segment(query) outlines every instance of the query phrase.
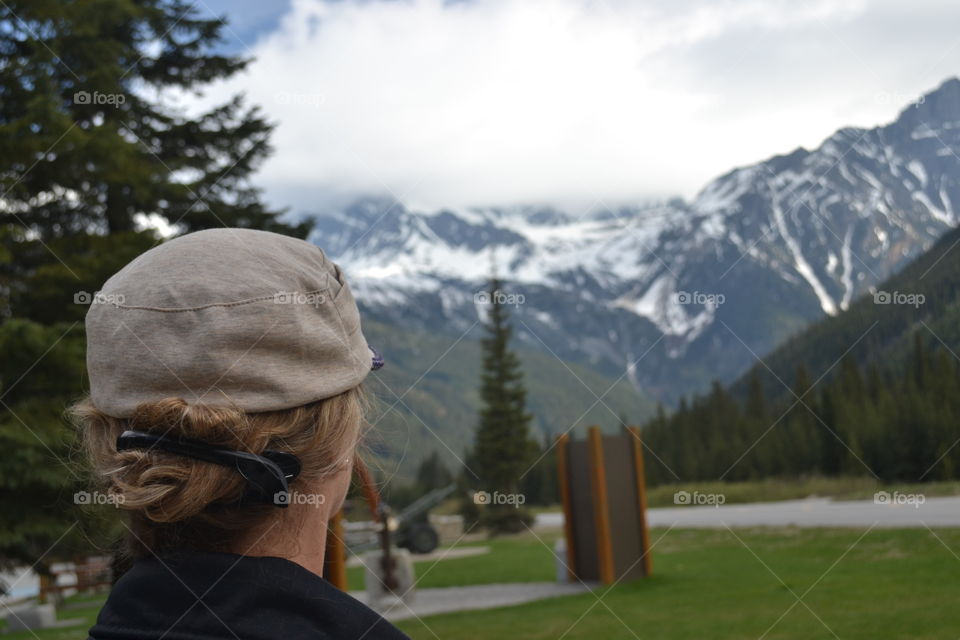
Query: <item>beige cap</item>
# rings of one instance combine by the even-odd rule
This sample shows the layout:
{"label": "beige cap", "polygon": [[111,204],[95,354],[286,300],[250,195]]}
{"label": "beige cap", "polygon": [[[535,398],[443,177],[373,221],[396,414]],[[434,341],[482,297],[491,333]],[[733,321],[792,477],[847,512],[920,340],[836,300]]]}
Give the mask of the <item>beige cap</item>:
{"label": "beige cap", "polygon": [[314,244],[282,235],[245,229],[211,229],[188,234],[162,244],[140,255],[107,281],[86,315],[87,363],[93,405],[110,416],[128,418],[140,403],[178,396],[191,404],[236,407],[250,413],[291,408],[341,393],[357,385],[383,361],[368,346],[361,331],[359,311],[341,270]]}

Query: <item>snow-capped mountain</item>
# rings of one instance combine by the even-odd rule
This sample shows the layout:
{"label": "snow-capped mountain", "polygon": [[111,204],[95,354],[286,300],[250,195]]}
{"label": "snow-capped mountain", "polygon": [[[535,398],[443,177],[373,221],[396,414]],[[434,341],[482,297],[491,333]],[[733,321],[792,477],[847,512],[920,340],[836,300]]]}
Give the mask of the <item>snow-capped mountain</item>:
{"label": "snow-capped mountain", "polygon": [[960,80],[951,79],[916,103],[907,106],[892,124],[870,129],[844,128],[813,151],[802,149],[727,173],[708,184],[690,203],[678,200],[609,209],[601,204],[582,212],[530,206],[462,210],[419,211],[385,199],[363,199],[344,209],[319,216],[314,240],[345,268],[364,310],[398,328],[424,328],[456,337],[473,325],[485,307],[479,293],[494,267],[507,282],[505,293],[514,294],[516,331],[521,340],[566,359],[588,362],[606,373],[627,375],[640,389],[667,400],[704,387],[712,379],[729,380],[785,338],[819,316],[836,313],[932,244],[945,230],[956,225],[960,200]]}

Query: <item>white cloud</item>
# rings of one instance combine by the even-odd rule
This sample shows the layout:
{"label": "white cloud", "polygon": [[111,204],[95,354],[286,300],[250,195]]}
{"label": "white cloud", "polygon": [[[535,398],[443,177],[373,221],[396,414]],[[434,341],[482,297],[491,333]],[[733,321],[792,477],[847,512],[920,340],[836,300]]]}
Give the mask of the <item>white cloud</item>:
{"label": "white cloud", "polygon": [[449,3],[433,0],[335,2],[296,0],[278,28],[252,45],[255,61],[244,75],[209,91],[203,102],[222,100],[228,93],[243,89],[279,125],[273,139],[276,151],[258,177],[274,203],[311,211],[333,196],[377,192],[430,206],[548,202],[589,205],[598,196],[608,201],[691,194],[717,173],[804,145],[813,147],[840,125],[874,125],[893,118],[902,104],[957,71],[954,26],[959,10],[944,2],[855,1],[851,2],[744,0],[684,2],[603,2],[584,0],[491,0]]}

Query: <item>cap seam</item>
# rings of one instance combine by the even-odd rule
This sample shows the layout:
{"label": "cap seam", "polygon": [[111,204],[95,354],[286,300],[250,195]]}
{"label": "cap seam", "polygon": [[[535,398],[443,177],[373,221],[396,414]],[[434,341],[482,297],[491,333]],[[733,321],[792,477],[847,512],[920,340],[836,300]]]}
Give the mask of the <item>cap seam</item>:
{"label": "cap seam", "polygon": [[171,308],[132,305],[128,305],[113,303],[109,305],[122,310],[135,310],[154,311],[164,313],[178,313],[203,310],[211,308],[240,306],[268,300],[275,300],[277,295],[281,293],[299,293],[305,295],[320,293],[329,291],[329,287],[302,292],[298,291],[288,291],[278,292],[274,294],[231,302],[213,303],[191,307]]}

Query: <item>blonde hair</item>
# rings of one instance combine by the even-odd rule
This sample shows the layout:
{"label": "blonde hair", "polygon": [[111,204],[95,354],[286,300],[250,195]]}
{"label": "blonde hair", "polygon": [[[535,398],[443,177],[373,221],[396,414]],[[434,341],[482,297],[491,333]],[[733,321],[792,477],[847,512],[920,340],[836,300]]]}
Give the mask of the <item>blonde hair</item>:
{"label": "blonde hair", "polygon": [[71,407],[71,413],[81,432],[81,440],[95,478],[107,493],[115,495],[115,505],[131,512],[130,550],[136,555],[178,548],[201,548],[211,550],[230,550],[235,537],[278,515],[275,505],[253,504],[237,505],[246,487],[245,479],[232,469],[156,450],[116,451],[117,436],[129,429],[198,440],[214,445],[255,453],[271,448],[292,453],[300,459],[302,472],[290,485],[292,492],[299,486],[313,486],[351,464],[360,437],[364,403],[360,386],[335,396],[292,409],[252,414],[234,408],[191,405],[179,397],[141,404],[129,418],[117,419],[98,410],[88,398]]}

